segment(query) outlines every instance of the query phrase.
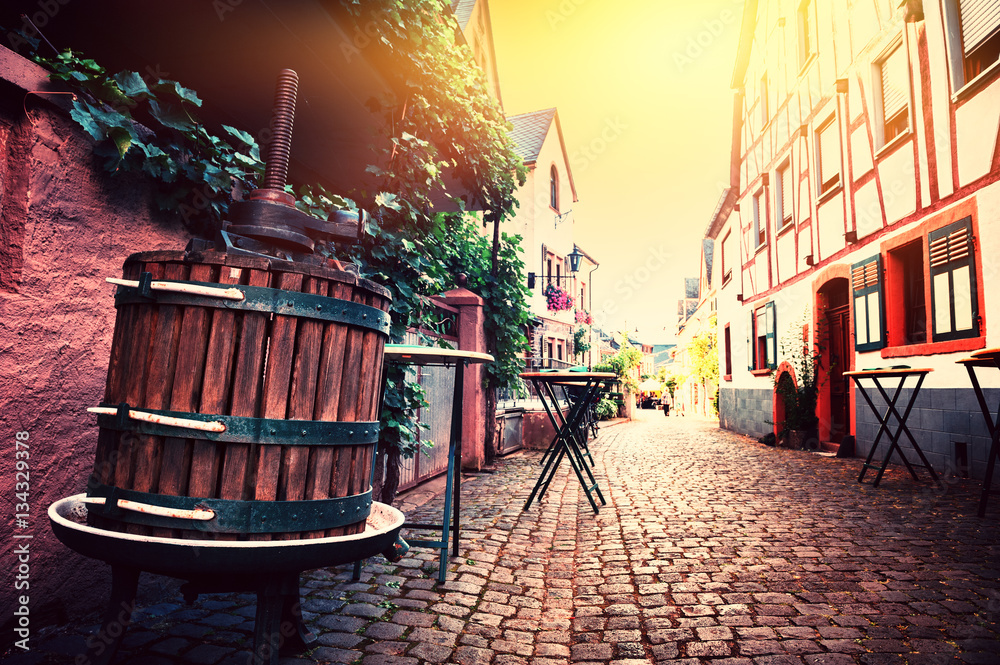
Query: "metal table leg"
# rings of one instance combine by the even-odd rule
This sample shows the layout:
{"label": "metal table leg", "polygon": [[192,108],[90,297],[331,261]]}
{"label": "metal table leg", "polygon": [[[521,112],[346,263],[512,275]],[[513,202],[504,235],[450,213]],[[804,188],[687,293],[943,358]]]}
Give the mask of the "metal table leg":
{"label": "metal table leg", "polygon": [[[575,431],[581,419],[583,408],[601,383],[592,379],[588,379],[581,399],[572,401],[569,416],[564,419],[558,408],[558,402],[550,386],[545,384],[546,391],[541,389],[541,381],[532,379],[550,421],[557,432],[554,453],[546,464],[525,505],[525,509],[529,508],[537,494],[540,501],[550,484],[563,457],[567,457],[595,513],[600,510],[592,495],[596,493],[602,505],[606,505],[606,501],[576,442]],[[551,407],[547,398],[552,401],[555,410]],[[588,478],[584,479],[584,471]]]}
{"label": "metal table leg", "polygon": [[[996,490],[991,489],[993,477],[997,460],[1000,455],[1000,406],[997,410],[997,415],[995,419],[987,404],[984,393],[972,364],[967,364],[966,368],[968,372],[991,440],[987,456],[987,466],[984,478],[977,512],[979,517],[985,517],[988,499],[991,494],[1000,493]],[[1000,369],[1000,358],[994,358],[993,361],[997,368]]]}
{"label": "metal table leg", "polygon": [[[902,416],[895,407],[902,392],[905,382],[905,377],[900,378],[894,393],[890,396],[881,384],[877,376],[870,376],[876,388],[886,403],[887,407],[882,415],[861,383],[861,377],[856,376],[852,377],[860,393],[880,422],[880,427],[858,478],[861,483],[869,468],[877,469],[877,473],[873,486],[878,486],[894,451],[898,454],[914,480],[920,480],[913,466],[903,453],[899,445],[900,436],[905,433],[922,462],[922,466],[927,469],[933,481],[940,486],[940,482],[936,473],[926,458],[906,424],[907,419],[915,403],[925,375],[919,375]],[[877,447],[884,432],[890,435],[890,444],[880,466],[872,463]],[[893,434],[889,423],[890,415],[898,421],[896,429]]]}

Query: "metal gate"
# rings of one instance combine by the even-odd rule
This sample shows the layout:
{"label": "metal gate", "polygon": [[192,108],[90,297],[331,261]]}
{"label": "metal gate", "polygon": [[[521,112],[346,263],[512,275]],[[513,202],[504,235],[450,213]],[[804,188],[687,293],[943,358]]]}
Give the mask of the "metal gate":
{"label": "metal gate", "polygon": [[[454,368],[430,366],[410,368],[411,378],[415,376],[425,391],[425,398],[429,405],[419,411],[418,420],[429,428],[420,430],[419,436],[422,441],[434,443],[432,447],[424,447],[412,459],[401,459],[399,491],[408,489],[447,471],[448,449],[450,444],[452,405],[454,393]],[[422,336],[416,332],[408,332],[405,340],[406,344],[426,345],[427,333]],[[435,335],[436,338],[442,338],[457,347],[457,339],[448,335]]]}

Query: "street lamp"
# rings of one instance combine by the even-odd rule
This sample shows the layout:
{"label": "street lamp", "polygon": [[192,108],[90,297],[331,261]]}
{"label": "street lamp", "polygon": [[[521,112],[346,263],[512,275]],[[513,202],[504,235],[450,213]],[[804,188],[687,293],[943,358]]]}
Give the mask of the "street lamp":
{"label": "street lamp", "polygon": [[570,263],[570,269],[573,274],[579,272],[581,262],[584,255],[574,244],[574,250],[568,256]]}

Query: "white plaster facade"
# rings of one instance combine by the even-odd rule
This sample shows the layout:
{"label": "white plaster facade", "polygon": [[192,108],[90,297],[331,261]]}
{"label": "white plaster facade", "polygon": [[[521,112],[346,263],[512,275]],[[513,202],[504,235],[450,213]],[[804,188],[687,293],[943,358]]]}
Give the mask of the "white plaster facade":
{"label": "white plaster facade", "polygon": [[[980,349],[1000,346],[1000,334],[988,324],[996,317],[1000,234],[1000,6],[980,0],[765,0],[746,2],[733,86],[736,91],[731,197],[708,234],[716,240],[715,276],[719,285],[719,339],[729,327],[731,376],[723,382],[720,409],[723,426],[753,434],[766,432],[773,370],[784,360],[777,342],[805,314],[809,339],[824,347],[827,381],[821,388],[819,440],[835,442],[855,434],[861,455],[874,437],[867,406],[840,371],[896,365],[931,368],[909,423],[935,469],[967,466],[975,476],[983,474],[988,440],[966,370],[955,361]],[[1000,388],[1000,372],[981,375],[988,389]],[[830,356],[839,343],[839,358]]]}

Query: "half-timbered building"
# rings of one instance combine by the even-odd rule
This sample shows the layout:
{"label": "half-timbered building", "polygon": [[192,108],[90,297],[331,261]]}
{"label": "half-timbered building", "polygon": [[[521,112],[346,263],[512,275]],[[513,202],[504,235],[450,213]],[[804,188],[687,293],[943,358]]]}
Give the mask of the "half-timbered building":
{"label": "half-timbered building", "polygon": [[776,377],[795,370],[788,362],[793,348],[805,344],[819,352],[819,441],[834,449],[846,435],[856,435],[860,456],[876,437],[877,421],[843,373],[850,370],[903,365],[931,368],[907,424],[934,467],[983,474],[987,449],[985,425],[965,370],[955,362],[980,348],[1000,346],[1000,336],[988,326],[998,314],[1000,210],[1000,3],[982,0],[749,0],[745,6],[733,83],[735,91],[731,181],[732,193],[708,233],[717,242],[720,359],[730,359],[720,391],[720,423],[728,428],[757,436],[777,429]]}

